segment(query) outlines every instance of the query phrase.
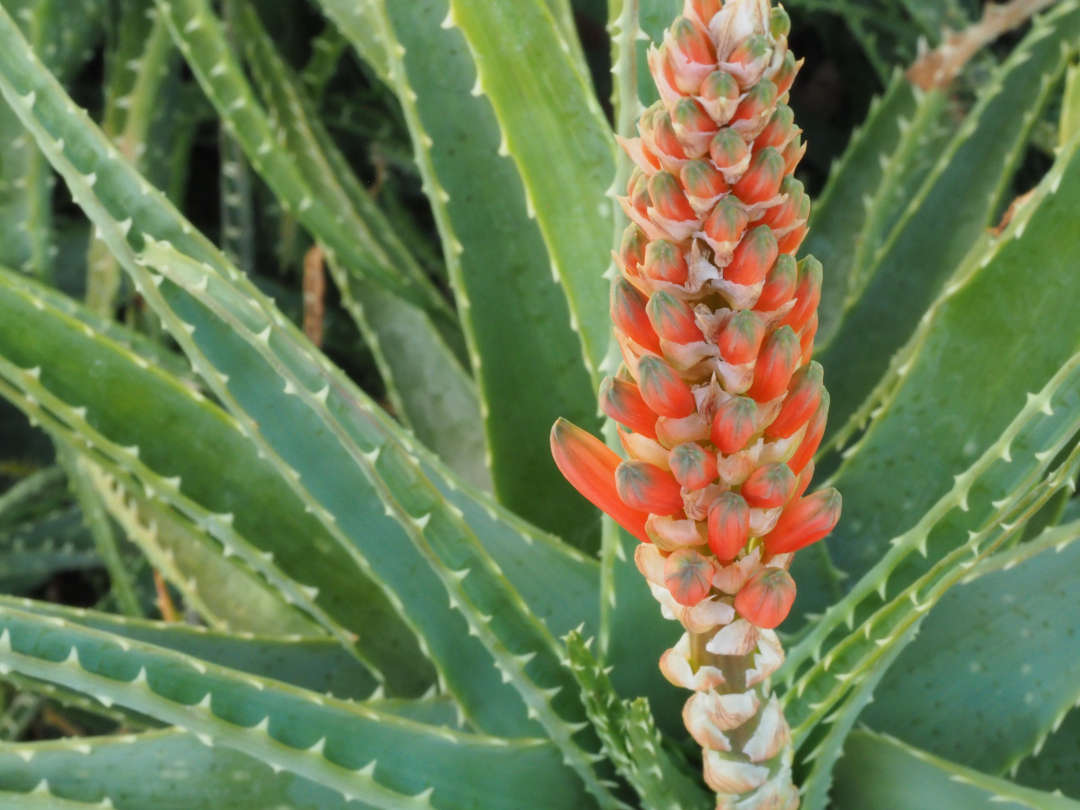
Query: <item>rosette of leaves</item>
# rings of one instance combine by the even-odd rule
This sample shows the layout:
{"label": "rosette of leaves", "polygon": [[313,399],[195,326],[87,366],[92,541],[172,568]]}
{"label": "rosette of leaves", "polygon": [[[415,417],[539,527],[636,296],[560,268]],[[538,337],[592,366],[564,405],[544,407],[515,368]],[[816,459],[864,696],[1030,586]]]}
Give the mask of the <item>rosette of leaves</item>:
{"label": "rosette of leaves", "polygon": [[[618,429],[598,416],[601,379],[619,374],[608,301],[626,220],[616,201],[633,169],[616,147],[656,98],[646,54],[685,9],[659,0],[611,2],[609,62],[583,47],[566,0],[319,0],[318,4],[144,0],[117,3],[4,0],[0,14],[0,384],[5,490],[0,504],[0,671],[6,708],[0,726],[0,805],[16,808],[593,808],[713,808],[718,801],[681,714],[688,694],[667,682],[656,663],[682,634],[661,612],[633,560],[638,539],[598,512],[563,480],[549,453],[548,430],[562,416],[619,449]],[[877,26],[895,36],[874,54],[885,72],[879,95],[819,190],[796,258],[814,255],[823,267],[814,351],[832,398],[812,489],[836,488],[845,506],[835,530],[790,563],[798,594],[777,634],[787,652],[768,689],[789,725],[790,775],[801,808],[1077,807],[1075,703],[1080,696],[1075,489],[1080,423],[1080,153],[1080,3],[1061,0],[1008,40],[984,49],[998,17],[971,23],[964,8],[910,4],[867,18],[844,6],[791,5],[793,52],[809,25]],[[954,29],[909,72],[912,25],[940,37],[944,23]],[[56,572],[82,570],[89,599],[58,592]],[[799,76],[790,100],[812,151],[814,134],[798,97]],[[591,79],[611,69],[612,107]],[[1008,5],[1009,25],[1025,20],[1033,5]],[[772,807],[760,792],[727,807]]]}

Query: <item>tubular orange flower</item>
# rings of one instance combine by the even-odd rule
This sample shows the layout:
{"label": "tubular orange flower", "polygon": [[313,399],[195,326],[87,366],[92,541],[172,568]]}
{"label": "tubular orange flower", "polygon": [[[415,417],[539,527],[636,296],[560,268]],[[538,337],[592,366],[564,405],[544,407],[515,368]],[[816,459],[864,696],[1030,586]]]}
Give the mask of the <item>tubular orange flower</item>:
{"label": "tubular orange flower", "polygon": [[661,658],[661,670],[671,681],[694,691],[683,712],[688,730],[703,747],[705,780],[717,793],[717,807],[795,810],[799,794],[791,782],[791,736],[768,679],[784,658],[774,629],[788,616],[797,592],[788,570],[794,552],[828,534],[839,519],[840,495],[832,490],[807,495],[829,408],[821,366],[811,361],[822,282],[822,266],[810,256],[797,263],[793,255],[805,237],[810,199],[792,173],[806,149],[786,95],[801,65],[787,49],[788,15],[764,0],[685,0],[683,12],[647,60],[661,99],[641,115],[637,137],[618,140],[636,165],[620,203],[631,221],[614,256],[622,276],[613,283],[612,314],[625,365],[601,389],[602,410],[624,427],[618,434],[630,459],[618,464],[582,439],[567,476],[587,497],[652,545],[634,557],[667,612],[683,624],[687,634]]}

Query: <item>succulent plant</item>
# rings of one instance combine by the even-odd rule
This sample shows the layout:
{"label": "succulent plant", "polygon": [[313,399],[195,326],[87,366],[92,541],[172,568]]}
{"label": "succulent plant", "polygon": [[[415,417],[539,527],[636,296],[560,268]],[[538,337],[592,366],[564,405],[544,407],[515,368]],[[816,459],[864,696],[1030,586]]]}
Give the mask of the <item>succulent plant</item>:
{"label": "succulent plant", "polygon": [[[325,28],[297,2],[166,0],[0,2],[0,428],[4,434],[0,512],[0,806],[36,810],[187,808],[601,808],[775,810],[970,808],[990,803],[1049,810],[1080,807],[1076,569],[1080,411],[1080,2],[1015,0],[975,20],[961,4],[792,3],[788,11],[760,0],[610,0],[612,126],[596,90],[596,51],[582,49],[569,0],[316,0]],[[845,24],[880,92],[820,190],[799,160],[815,135],[799,108],[795,25],[827,25]],[[213,209],[187,177],[215,154]],[[56,593],[59,572],[75,571],[91,598]],[[1039,11],[1026,32],[986,46]]]}

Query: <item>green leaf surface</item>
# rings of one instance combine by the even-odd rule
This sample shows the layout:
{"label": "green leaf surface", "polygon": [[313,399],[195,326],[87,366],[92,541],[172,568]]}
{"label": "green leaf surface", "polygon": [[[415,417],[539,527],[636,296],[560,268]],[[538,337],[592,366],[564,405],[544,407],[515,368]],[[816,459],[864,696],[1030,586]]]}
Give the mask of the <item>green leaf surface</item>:
{"label": "green leaf surface", "polygon": [[158,0],[158,11],[164,15],[177,46],[223,121],[226,131],[239,142],[250,159],[251,167],[266,181],[288,211],[295,214],[300,222],[323,243],[329,252],[372,280],[438,317],[453,320],[452,310],[428,278],[421,274],[411,274],[408,266],[396,267],[397,273],[389,272],[385,265],[370,261],[368,254],[357,245],[348,229],[314,190],[291,156],[278,143],[272,126],[245,79],[228,44],[220,22],[205,0]]}
{"label": "green leaf surface", "polygon": [[[98,132],[74,111],[55,82],[36,67],[15,27],[0,13],[0,90],[18,106],[21,115],[151,306],[255,446],[261,450],[354,559],[375,571],[387,588],[404,596],[400,610],[410,612],[432,655],[454,679],[454,692],[474,715],[483,709],[487,722],[523,732],[536,726],[512,715],[515,704],[497,697],[512,696],[536,718],[592,792],[604,806],[617,806],[596,771],[595,739],[574,740],[583,716],[572,677],[561,667],[555,641],[520,599],[456,512],[440,496],[418,468],[420,448],[393,428],[383,413],[318,353],[245,278],[223,260],[159,195],[147,191],[130,221],[118,222],[106,207],[119,195],[139,188],[141,179],[124,164],[112,159]],[[480,640],[479,666],[470,666],[470,631]],[[460,614],[435,605],[448,597]],[[504,679],[486,680],[497,666]],[[60,145],[48,127],[66,135]],[[160,240],[166,239],[190,252],[186,254]],[[86,172],[93,170],[95,183],[87,183]]]}
{"label": "green leaf surface", "polygon": [[1029,787],[1051,792],[1059,791],[1074,799],[1080,799],[1080,713],[1074,709],[1065,716],[1060,727],[1054,729],[1042,748],[1020,763],[1012,777],[1015,782]]}
{"label": "green leaf surface", "polygon": [[[1080,346],[1080,322],[1070,316],[1074,296],[1080,293],[1080,279],[1074,271],[1080,248],[1068,235],[1080,230],[1080,159],[1076,140],[1059,157],[1032,197],[999,237],[986,236],[963,262],[904,350],[893,361],[890,372],[859,416],[875,417],[857,443],[843,452],[846,458],[831,482],[844,496],[844,516],[826,544],[832,560],[856,582],[881,558],[893,538],[911,528],[954,483],[953,477],[961,473],[991,445],[1028,400]],[[1030,456],[1003,469],[1004,476],[986,493],[995,501],[1010,493],[1036,459]],[[801,599],[796,612],[821,611],[832,600],[816,591],[813,576],[800,581]],[[972,528],[982,518],[975,502],[967,518]],[[1032,324],[1052,324],[1054,329],[1032,329]],[[843,436],[857,425],[855,421],[837,435]]]}
{"label": "green leaf surface", "polygon": [[614,173],[614,139],[586,77],[577,73],[562,45],[551,17],[538,2],[519,2],[512,7],[490,0],[451,0],[447,23],[462,30],[476,64],[477,88],[490,99],[508,152],[521,175],[528,205],[544,237],[554,270],[565,291],[572,315],[572,325],[581,335],[586,364],[597,383],[599,366],[607,352],[610,334],[607,310],[608,285],[601,276],[609,264],[608,240],[613,205],[605,194]]}
{"label": "green leaf surface", "polygon": [[901,122],[913,120],[920,103],[915,90],[901,71],[896,70],[883,94],[872,101],[865,122],[852,132],[851,139],[841,157],[831,170],[825,188],[813,203],[808,234],[800,250],[801,256],[812,255],[821,261],[825,270],[818,312],[819,324],[816,342],[819,347],[826,344],[838,324],[850,284],[859,237],[867,218],[869,205],[881,183],[887,162],[894,154],[904,135]]}
{"label": "green leaf surface", "polygon": [[[897,737],[910,744],[963,765],[991,773],[1003,773],[1038,748],[1080,696],[1080,647],[1067,641],[1080,633],[1080,603],[1075,590],[1075,574],[1080,564],[1080,524],[1074,523],[1048,530],[1037,539],[995,557],[973,572],[970,579],[948,593],[926,618],[921,636],[907,649],[881,682],[875,702],[862,718],[874,729]],[[919,706],[933,706],[932,710],[918,711]]]}
{"label": "green leaf surface", "polygon": [[[581,343],[570,327],[572,313],[585,322],[552,278],[551,262],[539,224],[529,217],[525,187],[514,163],[501,153],[501,120],[488,97],[472,95],[478,71],[462,29],[441,27],[450,9],[446,0],[385,4],[322,0],[321,4],[370,62],[371,56],[351,24],[354,6],[378,23],[381,38],[404,49],[387,78],[401,102],[425,186],[435,216],[469,348],[479,394],[495,492],[501,502],[520,515],[589,553],[597,549],[600,514],[566,483],[551,460],[547,436],[553,423],[561,415],[591,430],[598,426],[595,385],[581,363]],[[606,283],[600,277],[607,263],[606,248],[597,264],[596,257],[572,269],[587,283],[586,273],[595,272],[591,320],[606,321]],[[527,53],[517,28],[502,36],[502,43],[514,42],[519,60]],[[580,155],[569,152],[559,158],[572,173],[593,170],[571,165]],[[528,0],[522,6],[538,14],[539,0]],[[576,191],[562,195],[560,206],[580,195]],[[579,79],[572,78],[577,100],[583,96]],[[537,37],[549,23],[531,23]],[[591,117],[580,137],[589,139]],[[601,224],[604,243],[611,227]],[[545,43],[530,42],[531,53]],[[561,134],[557,142],[580,136]],[[565,59],[560,50],[555,68]],[[580,234],[580,224],[570,234]]]}
{"label": "green leaf surface", "polygon": [[1080,804],[1070,799],[1034,790],[960,766],[906,745],[894,739],[857,730],[850,737],[845,749],[845,755],[836,766],[836,782],[833,793],[836,810],[981,810],[990,807],[1012,810],[1078,810]]}
{"label": "green leaf surface", "polygon": [[[777,677],[788,679],[783,701],[797,747],[861,679],[883,668],[887,654],[899,644],[907,631],[979,562],[1017,536],[1024,523],[1060,490],[1073,485],[1080,453],[1070,440],[1080,428],[1080,353],[1071,358],[974,467],[957,477],[956,487],[939,501],[910,532],[898,537],[884,558],[794,646]],[[1019,481],[1001,500],[986,504],[994,485],[1015,463],[1011,453],[1019,459],[1031,456],[1037,461],[1026,480]],[[968,512],[984,515],[978,530],[969,530],[964,523]],[[1044,477],[1050,464],[1065,448],[1071,448],[1062,462]],[[811,657],[815,663],[796,679],[798,670]],[[836,632],[846,622],[848,635]]]}
{"label": "green leaf surface", "polygon": [[58,572],[100,568],[102,563],[96,552],[93,539],[83,524],[81,512],[76,508],[68,508],[40,519],[23,523],[0,533],[0,590],[6,593],[19,593],[31,591],[43,584]]}
{"label": "green leaf surface", "polygon": [[806,770],[806,775],[799,779],[802,810],[825,810],[830,807],[830,795],[834,778],[833,773],[836,763],[843,755],[843,749],[856,722],[867,705],[876,699],[875,691],[881,680],[890,670],[897,657],[918,634],[920,625],[916,622],[904,632],[904,636],[892,647],[875,671],[861,679],[840,707],[829,717],[823,734],[810,740],[806,747],[812,747],[800,760],[799,765]]}
{"label": "green leaf surface", "polygon": [[[485,460],[479,403],[475,385],[431,319],[423,312],[335,261],[329,263],[346,308],[355,319],[376,359],[395,410],[420,440],[475,486],[490,490],[491,483]],[[346,221],[373,261],[383,263],[391,273],[395,265],[410,264],[413,274],[423,272],[396,235],[319,120],[298,81],[278,55],[253,9],[245,4],[237,14],[247,57],[271,118],[278,124],[293,157],[330,208]]]}
{"label": "green leaf surface", "polygon": [[619,697],[601,666],[589,651],[592,639],[584,640],[578,632],[572,632],[565,638],[569,666],[581,686],[583,699],[589,718],[603,741],[605,750],[622,776],[634,787],[645,810],[683,810],[687,808],[703,809],[713,806],[713,798],[699,785],[697,780],[678,768],[665,748],[657,731],[646,699],[640,698],[632,702]]}
{"label": "green leaf surface", "polygon": [[918,321],[965,255],[991,222],[1027,142],[1027,137],[1080,35],[1080,7],[1068,0],[1041,17],[984,89],[979,100],[889,236],[874,266],[869,269],[864,291],[849,309],[821,357],[831,395],[832,432],[858,408],[888,367],[889,359],[915,331]]}
{"label": "green leaf surface", "polygon": [[[253,542],[258,553],[246,559],[293,579],[292,597],[310,612],[319,608],[335,623],[362,637],[360,647],[378,669],[394,674],[394,686],[407,695],[425,692],[433,676],[393,609],[330,538],[248,440],[237,430],[235,421],[200,394],[153,364],[94,330],[86,320],[78,320],[54,308],[56,294],[8,273],[0,273],[0,302],[6,317],[0,322],[0,355],[20,369],[41,368],[40,380],[24,380],[42,386],[39,402],[48,394],[75,408],[87,408],[83,420],[73,411],[68,416],[82,437],[89,436],[100,453],[109,449],[114,474],[130,470],[142,483],[143,493],[153,492],[189,520],[200,522],[221,542],[236,538],[230,552],[239,554]],[[317,555],[294,541],[306,536]],[[186,502],[194,501],[202,510],[191,511]],[[319,589],[313,598],[303,591],[311,587]],[[272,562],[259,555],[272,554]],[[181,433],[171,428],[183,424]]]}
{"label": "green leaf surface", "polygon": [[287,638],[241,633],[218,632],[182,623],[170,623],[124,617],[97,611],[72,608],[34,600],[0,597],[0,605],[18,610],[58,619],[113,635],[180,652],[201,660],[261,677],[276,680],[343,700],[368,698],[377,689],[377,683],[366,669],[334,640],[295,637]]}
{"label": "green leaf surface", "polygon": [[462,808],[473,806],[478,794],[485,807],[529,807],[534,797],[533,779],[541,779],[562,807],[589,806],[578,780],[562,766],[557,750],[547,742],[527,741],[513,743],[431,727],[279,683],[247,675],[136,641],[121,641],[109,634],[3,607],[0,612],[3,629],[0,663],[16,671],[50,680],[111,700],[191,730],[205,741],[231,748],[379,808]]}

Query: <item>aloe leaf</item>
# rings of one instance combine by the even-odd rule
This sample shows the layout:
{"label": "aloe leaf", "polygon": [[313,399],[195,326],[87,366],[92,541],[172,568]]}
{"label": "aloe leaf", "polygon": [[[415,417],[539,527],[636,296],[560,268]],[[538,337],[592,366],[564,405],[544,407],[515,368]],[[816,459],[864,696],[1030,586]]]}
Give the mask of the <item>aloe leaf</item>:
{"label": "aloe leaf", "polygon": [[833,771],[836,763],[843,755],[843,749],[856,722],[867,705],[876,699],[875,691],[881,680],[891,669],[896,659],[919,633],[920,623],[916,622],[907,629],[904,634],[883,658],[875,671],[861,678],[845,701],[821,725],[827,727],[821,737],[811,739],[812,749],[800,759],[800,765],[807,769],[806,777],[799,779],[801,799],[800,807],[804,810],[824,810],[830,807],[830,794],[833,783]]}
{"label": "aloe leaf", "polygon": [[[319,3],[396,92],[410,129],[416,158],[442,241],[445,261],[458,303],[479,394],[495,492],[501,502],[523,517],[589,553],[596,550],[599,537],[598,512],[573,492],[551,461],[547,438],[552,424],[561,415],[591,430],[598,426],[595,384],[577,359],[583,346],[571,328],[572,316],[587,329],[598,329],[587,321],[606,320],[606,283],[601,278],[607,254],[574,267],[575,279],[563,280],[569,290],[579,277],[594,308],[589,319],[575,309],[552,278],[551,263],[540,226],[529,217],[525,186],[513,162],[500,155],[501,121],[488,98],[472,96],[478,72],[462,29],[440,27],[450,10],[446,0],[402,3],[323,1]],[[382,70],[364,39],[375,31],[394,53]],[[553,81],[570,80],[567,104],[578,104],[585,95],[579,80],[563,71]],[[567,171],[590,172],[594,167],[574,166],[578,156],[571,151],[558,157]],[[530,24],[532,36],[541,36],[550,22]],[[516,42],[522,35],[516,25],[502,36]],[[595,129],[590,117],[580,137],[588,140]],[[539,0],[526,1],[530,16],[538,14]],[[562,132],[552,148],[578,136]],[[565,64],[565,54],[550,58],[555,68]],[[538,209],[565,204],[536,200]],[[579,184],[572,193],[560,195],[562,200],[579,197]],[[604,223],[596,234],[610,233]],[[547,47],[542,40],[529,47]],[[535,58],[549,58],[546,50]],[[596,221],[592,212],[584,222]]]}
{"label": "aloe leaf", "polygon": [[[1080,524],[1074,523],[1048,530],[1034,540],[988,560],[941,600],[924,622],[922,635],[905,651],[878,688],[878,699],[863,717],[871,727],[962,765],[992,773],[1002,773],[1038,749],[1080,696],[1074,672],[1080,669],[1080,650],[1063,640],[1073,636],[1080,613],[1073,584],[1080,549]],[[909,710],[932,694],[934,711],[922,713]]]}
{"label": "aloe leaf", "polygon": [[1052,792],[1061,792],[1074,799],[1080,799],[1080,714],[1075,708],[1064,717],[1060,726],[1054,729],[1042,748],[1033,752],[1031,756],[1019,763],[1010,776],[1015,782],[1029,787]]}
{"label": "aloe leaf", "polygon": [[0,591],[7,593],[29,592],[42,585],[58,572],[101,568],[102,562],[95,550],[94,541],[83,524],[81,512],[76,508],[68,508],[37,520],[25,522],[0,532]]}
{"label": "aloe leaf", "polygon": [[872,198],[882,179],[887,161],[894,153],[904,134],[903,122],[911,120],[919,102],[915,89],[900,70],[895,70],[882,96],[872,99],[865,122],[854,130],[842,155],[832,167],[826,185],[812,206],[809,232],[800,250],[801,255],[815,255],[829,270],[824,276],[819,309],[818,346],[825,345],[838,323],[851,276],[854,256]]}
{"label": "aloe leaf", "polygon": [[621,699],[615,691],[604,670],[589,651],[592,639],[586,640],[576,631],[566,635],[567,664],[580,684],[584,703],[590,720],[600,736],[607,754],[615,764],[620,774],[633,786],[646,810],[679,810],[685,808],[707,808],[713,805],[713,797],[705,792],[695,779],[678,769],[665,749],[653,722],[647,700],[640,698],[632,702]]}
{"label": "aloe leaf", "polygon": [[265,180],[281,201],[284,207],[324,244],[328,252],[386,288],[440,318],[454,320],[453,312],[426,276],[407,274],[409,267],[398,267],[396,273],[388,272],[386,266],[372,261],[355,243],[347,227],[340,223],[333,212],[312,188],[287,151],[278,144],[272,126],[243,76],[217,18],[204,0],[158,1],[158,9],[165,19],[176,43],[221,118],[226,132],[240,143],[245,153],[253,156],[251,166]]}
{"label": "aloe leaf", "polygon": [[322,635],[317,625],[291,605],[283,593],[267,582],[241,560],[222,555],[222,546],[215,542],[204,528],[155,503],[124,476],[108,475],[91,463],[84,463],[87,482],[103,507],[125,532],[129,540],[140,548],[151,563],[183,596],[187,605],[215,628],[252,632],[312,635]]}
{"label": "aloe leaf", "polygon": [[0,663],[11,670],[50,680],[132,708],[194,732],[203,742],[232,748],[370,805],[387,809],[431,807],[454,808],[473,806],[479,795],[485,807],[530,807],[535,796],[532,781],[538,778],[570,808],[588,802],[579,782],[560,762],[558,751],[547,742],[512,742],[436,729],[273,681],[235,672],[176,652],[4,607],[0,619],[7,633],[0,637]]}
{"label": "aloe leaf", "polygon": [[0,530],[25,522],[45,517],[67,506],[71,500],[63,470],[58,466],[51,466],[30,474],[18,481],[0,495]]}
{"label": "aloe leaf", "polygon": [[[148,135],[162,101],[162,91],[173,65],[174,49],[163,19],[154,12],[153,0],[139,0],[122,5],[114,44],[106,54],[105,108],[101,127],[134,166],[141,166],[148,149]],[[92,236],[87,256],[87,279],[86,302],[90,309],[106,316],[110,315],[120,284],[120,269],[105,244]]]}
{"label": "aloe leaf", "polygon": [[[845,460],[831,481],[844,496],[844,518],[826,543],[832,560],[855,579],[861,577],[883,556],[892,538],[910,529],[953,484],[953,479],[993,444],[1020,409],[1029,393],[1038,391],[1080,344],[1080,324],[1068,317],[1070,292],[1078,280],[1073,270],[1078,253],[1074,242],[1063,237],[1080,226],[1076,213],[1080,192],[1080,142],[1074,141],[1058,158],[1025,207],[1017,211],[1009,227],[997,237],[986,236],[968,255],[902,352],[893,359],[889,374],[857,417],[874,418],[858,442],[844,451]],[[1009,494],[1036,459],[1027,456],[1002,470],[1005,475],[987,491],[991,501]],[[812,592],[813,578],[807,578],[802,610],[819,611],[828,604],[827,597]],[[1030,329],[1034,321],[1059,324],[1050,334]],[[859,426],[855,419],[836,434],[842,440]],[[974,501],[970,528],[981,519],[978,503]],[[960,393],[980,390],[978,403]]]}
{"label": "aloe leaf", "polygon": [[[412,428],[419,439],[474,485],[490,490],[491,484],[485,461],[480,411],[475,384],[461,366],[454,351],[425,313],[334,261],[329,263],[346,308],[354,317],[378,363],[392,404],[404,423]],[[415,274],[423,272],[397,237],[322,125],[298,81],[282,61],[250,5],[242,5],[237,13],[246,55],[269,114],[285,134],[285,143],[316,190],[322,194],[329,207],[350,223],[352,231],[376,261],[384,262],[391,271],[394,265],[410,264]]]}
{"label": "aloe leaf", "polygon": [[[95,330],[89,312],[81,320],[54,307],[59,295],[10,273],[0,272],[0,302],[6,317],[0,323],[0,356],[20,368],[40,368],[43,381],[19,372],[16,386],[31,385],[36,402],[49,402],[50,412],[67,417],[50,427],[76,442],[88,440],[111,463],[114,476],[129,472],[141,482],[142,499],[160,498],[187,520],[203,526],[229,554],[237,554],[351,648],[350,632],[363,635],[358,647],[377,670],[393,673],[395,685],[406,695],[422,695],[434,676],[390,605],[337,546],[236,426],[235,422],[200,393],[126,347]],[[309,538],[318,555],[295,543],[296,537]],[[183,438],[162,426],[184,424]],[[79,311],[69,300],[67,310]]]}
{"label": "aloe leaf", "polygon": [[882,96],[872,101],[865,123],[853,133],[849,144],[831,172],[825,187],[812,209],[809,233],[799,253],[816,257],[827,267],[819,307],[818,348],[826,346],[840,322],[852,288],[861,288],[870,262],[895,219],[921,185],[925,172],[913,171],[913,164],[931,161],[937,156],[931,145],[941,140],[941,111],[946,95],[940,90],[923,91],[911,84],[900,70],[896,70]]}
{"label": "aloe leaf", "polygon": [[[610,339],[607,312],[607,286],[600,273],[610,264],[606,234],[612,218],[612,202],[604,195],[613,173],[614,140],[586,77],[575,74],[550,19],[536,2],[524,2],[511,7],[488,0],[451,0],[444,26],[461,28],[476,63],[477,87],[491,101],[506,147],[524,182],[527,203],[543,234],[556,275],[565,290],[572,316],[572,326],[580,332],[587,367],[596,379]],[[509,51],[504,46],[508,36],[519,42],[519,47]]]}
{"label": "aloe leaf", "polygon": [[[860,621],[857,629],[834,646],[789,687],[783,698],[796,747],[801,745],[813,729],[861,679],[881,670],[887,662],[887,655],[903,641],[908,630],[977,564],[1012,538],[1018,529],[1061,488],[1072,485],[1080,460],[1080,448],[1074,447],[1062,464],[1030,490],[1004,499],[982,530],[970,532],[968,540],[939,558],[929,569],[878,610]],[[1071,384],[1051,390],[1069,400],[1077,398],[1077,373],[1080,363],[1080,354],[1057,376],[1072,379]],[[1059,452],[1076,429],[1077,422],[1064,441],[1049,451],[1051,457]],[[883,575],[879,580],[884,595],[886,579]],[[837,609],[851,609],[841,601]],[[896,562],[887,558],[881,567]],[[903,542],[896,547],[904,551]],[[1016,445],[1024,447],[1019,438]]]}
{"label": "aloe leaf", "polygon": [[[48,163],[7,104],[0,104],[0,142],[5,144],[4,160],[0,166],[0,263],[44,279],[52,278],[51,250],[53,246],[51,189],[54,180]],[[100,5],[80,3],[74,11],[71,29],[66,29],[64,15],[55,13],[51,0],[6,0],[5,7],[21,23],[23,31],[37,52],[45,55],[49,67],[67,77],[71,51],[61,47],[66,30],[78,35],[78,29],[94,30],[93,20],[82,17],[89,11],[100,11]]]}
{"label": "aloe leaf", "polygon": [[182,623],[171,623],[123,617],[97,611],[65,607],[47,602],[0,596],[0,605],[41,616],[51,617],[113,635],[180,652],[198,659],[249,674],[282,682],[344,700],[369,698],[378,685],[369,672],[337,642],[328,638],[281,637],[242,632],[221,632]]}
{"label": "aloe leaf", "polygon": [[[555,641],[520,599],[454,509],[424,477],[412,455],[423,452],[336,369],[324,360],[261,294],[152,190],[142,196],[143,205],[122,225],[108,211],[105,201],[141,182],[131,168],[109,157],[109,149],[93,126],[73,112],[57,84],[35,66],[16,28],[0,13],[0,90],[19,106],[20,113],[143,295],[247,435],[364,571],[372,571],[401,602],[400,610],[409,615],[463,706],[486,721],[521,733],[536,726],[528,720],[533,715],[603,806],[619,806],[592,767],[600,758],[572,739],[584,727],[573,678],[560,666]],[[194,259],[153,236],[170,237],[193,253]],[[58,146],[45,123],[65,132],[67,139]],[[91,165],[76,166],[63,146]],[[437,603],[448,597],[457,614]],[[85,173],[93,167],[96,182],[88,184]],[[504,680],[491,678],[496,664]],[[582,744],[592,749],[597,741],[586,738]],[[143,243],[137,254],[129,239]],[[475,634],[482,646],[471,643],[469,633]]]}
{"label": "aloe leaf", "polygon": [[67,472],[88,529],[94,538],[96,548],[99,556],[109,574],[111,592],[115,597],[120,611],[129,616],[142,616],[143,612],[130,575],[121,556],[118,541],[94,484],[91,470],[87,464],[81,461],[76,451],[69,447],[58,445],[58,455]]}
{"label": "aloe leaf", "polygon": [[837,810],[980,810],[990,805],[1011,810],[1078,810],[1080,804],[1068,798],[1030,789],[956,764],[908,746],[895,739],[857,730],[849,737],[845,757],[838,762],[833,797]]}
{"label": "aloe leaf", "polygon": [[1027,136],[1063,70],[1080,32],[1080,10],[1070,2],[1058,5],[1038,20],[984,89],[979,100],[887,238],[880,256],[870,269],[863,293],[850,307],[819,360],[828,371],[833,430],[857,409],[887,368],[889,359],[907,340],[948,277],[990,223],[1026,145]]}

